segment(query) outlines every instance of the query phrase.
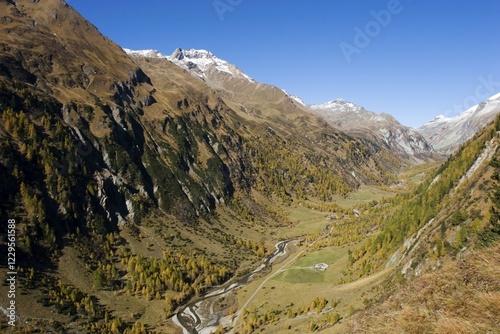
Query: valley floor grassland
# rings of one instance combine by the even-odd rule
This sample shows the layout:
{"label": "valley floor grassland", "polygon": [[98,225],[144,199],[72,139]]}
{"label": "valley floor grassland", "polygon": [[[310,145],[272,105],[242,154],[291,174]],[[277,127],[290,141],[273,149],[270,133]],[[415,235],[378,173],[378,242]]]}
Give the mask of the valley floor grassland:
{"label": "valley floor grassland", "polygon": [[[307,327],[310,321],[322,316],[314,310],[290,319],[285,315],[289,309],[294,310],[310,306],[312,301],[317,297],[327,299],[328,303],[323,313],[331,312],[337,313],[345,320],[354,310],[364,308],[364,303],[377,295],[380,284],[391,271],[386,270],[350,283],[341,283],[340,279],[344,276],[342,272],[348,268],[347,253],[348,247],[330,247],[309,253],[305,251],[298,258],[294,259],[299,252],[303,251],[306,246],[302,246],[289,254],[287,259],[278,265],[273,266],[273,271],[264,278],[255,281],[238,291],[239,306],[245,304],[250,297],[261,285],[263,281],[272,276],[261,288],[248,305],[246,309],[250,311],[257,310],[261,314],[271,310],[281,310],[280,320],[268,326],[263,326],[262,333],[303,333],[310,332]],[[318,263],[325,263],[329,266],[324,272],[310,267]],[[332,308],[334,300],[339,304]],[[244,320],[240,318],[239,325],[241,326]]]}
{"label": "valley floor grassland", "polygon": [[[352,244],[342,247],[329,247],[318,250],[307,249],[308,245],[306,241],[299,247],[290,247],[287,258],[274,265],[271,273],[253,282],[238,290],[237,295],[239,307],[245,305],[254,293],[258,291],[248,304],[247,311],[257,310],[260,315],[270,310],[280,310],[280,320],[259,329],[262,333],[305,333],[310,331],[307,327],[310,321],[323,316],[314,310],[292,318],[285,316],[288,311],[310,306],[312,301],[316,298],[326,298],[328,303],[323,313],[337,313],[344,319],[349,317],[355,310],[364,308],[364,304],[377,295],[380,288],[380,284],[390,272],[390,270],[380,272],[353,282],[345,283],[346,273],[349,269],[348,260],[348,249],[357,246]],[[303,205],[297,205],[288,210],[290,220],[299,222],[282,235],[282,239],[308,234],[319,234],[325,231],[326,225],[335,225],[327,219],[328,213],[308,208]],[[375,188],[364,187],[343,202],[353,208],[360,200],[369,201],[375,198],[390,197],[393,193]],[[235,332],[239,332],[246,321],[242,315],[238,322]],[[324,271],[312,268],[319,263],[326,263],[329,267]],[[329,329],[341,328],[341,322]],[[334,300],[337,304],[333,308]]]}
{"label": "valley floor grassland", "polygon": [[355,208],[356,205],[363,203],[367,203],[376,200],[378,201],[384,198],[389,198],[394,196],[397,194],[397,190],[384,187],[379,187],[362,185],[356,191],[349,194],[345,198],[340,196],[334,197],[334,202],[338,205],[343,208]]}
{"label": "valley floor grassland", "polygon": [[[383,282],[392,273],[392,269],[386,269],[350,282],[349,277],[355,277],[360,274],[351,270],[348,261],[348,250],[355,248],[359,244],[353,244],[340,247],[328,247],[318,250],[307,249],[308,245],[305,241],[301,247],[291,247],[286,259],[273,266],[272,272],[237,291],[238,303],[240,307],[248,302],[247,311],[263,314],[273,310],[279,312],[279,320],[263,326],[257,330],[262,333],[310,333],[309,325],[311,321],[318,321],[326,314],[337,314],[341,317],[338,323],[321,331],[325,333],[342,333],[346,319],[358,310],[363,309],[383,292]],[[341,208],[350,210],[361,204],[392,197],[419,184],[438,164],[434,163],[414,167],[400,175],[401,183],[392,187],[383,187],[363,186],[346,197],[336,198],[334,202]],[[296,223],[280,236],[284,239],[299,236],[325,233],[325,226],[333,226],[333,232],[337,221],[330,221],[325,218],[331,213],[312,209],[300,204],[287,209],[289,220]],[[295,312],[299,309],[309,307],[314,299],[320,297],[329,301],[326,307],[320,314],[314,309],[291,318],[286,315],[289,310]],[[243,316],[239,319],[235,332],[244,332],[243,328],[245,320]],[[323,271],[313,268],[317,263],[326,263],[329,267]],[[319,207],[322,203],[310,202]]]}

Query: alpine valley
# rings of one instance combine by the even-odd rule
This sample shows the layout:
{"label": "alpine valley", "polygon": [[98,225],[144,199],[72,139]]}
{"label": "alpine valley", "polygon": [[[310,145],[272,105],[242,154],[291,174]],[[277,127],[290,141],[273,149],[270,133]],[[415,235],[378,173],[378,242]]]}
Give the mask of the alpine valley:
{"label": "alpine valley", "polygon": [[154,50],[134,51],[117,46],[62,0],[0,0],[0,233],[1,263],[0,310],[5,314],[0,323],[1,333],[228,333],[492,333],[500,331],[500,162],[498,155],[500,124],[498,94],[453,119],[440,117],[415,130],[404,126],[389,114],[377,114],[342,99],[312,106],[274,86],[257,82],[237,67],[207,51],[176,49],[169,57]]}

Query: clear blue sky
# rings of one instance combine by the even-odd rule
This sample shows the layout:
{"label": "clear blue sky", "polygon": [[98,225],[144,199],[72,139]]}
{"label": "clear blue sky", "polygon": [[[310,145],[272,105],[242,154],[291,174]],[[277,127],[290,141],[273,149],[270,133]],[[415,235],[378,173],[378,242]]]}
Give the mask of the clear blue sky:
{"label": "clear blue sky", "polygon": [[[320,103],[342,97],[377,113],[384,112],[391,114],[405,125],[418,126],[440,114],[452,117],[476,101],[500,92],[500,0],[471,1],[432,0],[359,0],[314,0],[310,1],[274,0],[68,0],[68,2],[103,33],[121,46],[133,49],[156,49],[165,54],[171,54],[176,47],[205,49],[234,64],[258,81],[275,85],[303,98],[306,103]],[[372,11],[391,15],[383,15],[376,21]],[[368,36],[369,43],[361,38],[357,30]]]}

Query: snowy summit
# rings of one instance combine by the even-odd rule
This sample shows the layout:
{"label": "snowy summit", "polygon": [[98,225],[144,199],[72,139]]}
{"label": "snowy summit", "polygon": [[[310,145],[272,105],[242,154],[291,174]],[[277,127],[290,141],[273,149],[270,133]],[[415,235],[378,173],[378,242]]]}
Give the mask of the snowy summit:
{"label": "snowy summit", "polygon": [[179,48],[174,51],[173,55],[166,57],[172,62],[190,71],[195,73],[202,78],[206,78],[208,74],[215,72],[222,72],[238,78],[243,78],[251,82],[255,81],[235,66],[217,57],[212,53],[206,50],[198,50],[194,49],[186,50]]}
{"label": "snowy summit", "polygon": [[235,66],[217,57],[212,53],[206,50],[200,50],[194,49],[186,50],[179,48],[174,51],[170,56],[166,56],[156,50],[151,49],[143,50],[133,50],[125,48],[123,49],[129,56],[152,58],[166,58],[180,67],[185,69],[203,79],[207,79],[211,75],[215,73],[224,73],[236,78],[242,78],[251,82],[255,82],[255,81]]}
{"label": "snowy summit", "polygon": [[362,110],[364,110],[364,108],[356,105],[353,103],[341,98],[334,100],[323,103],[324,104],[310,105],[310,107],[314,110],[326,111],[345,112],[353,112],[357,113]]}

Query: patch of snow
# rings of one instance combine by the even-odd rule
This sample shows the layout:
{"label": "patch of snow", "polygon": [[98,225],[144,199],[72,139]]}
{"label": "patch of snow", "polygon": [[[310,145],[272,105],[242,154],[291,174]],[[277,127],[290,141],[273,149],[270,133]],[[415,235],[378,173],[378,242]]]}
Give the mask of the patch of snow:
{"label": "patch of snow", "polygon": [[341,98],[338,98],[338,99],[326,102],[322,104],[310,105],[311,108],[315,110],[333,111],[344,112],[354,112],[356,113],[365,108],[358,106],[353,103]]}
{"label": "patch of snow", "polygon": [[304,106],[308,106],[307,105],[300,97],[293,95],[289,95],[289,97],[293,99],[295,101]]}
{"label": "patch of snow", "polygon": [[127,48],[123,48],[123,49],[128,55],[135,56],[150,58],[166,58],[168,57],[162,54],[157,50],[150,49],[144,50],[132,50]]}
{"label": "patch of snow", "polygon": [[488,101],[490,101],[500,99],[500,92],[496,94],[489,98]]}

